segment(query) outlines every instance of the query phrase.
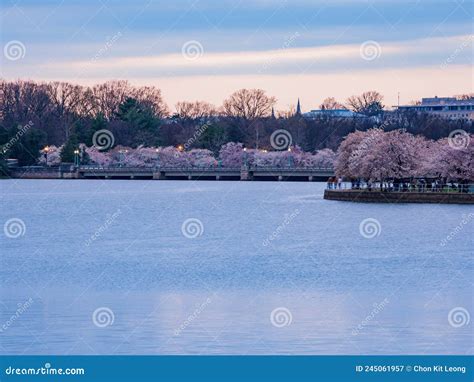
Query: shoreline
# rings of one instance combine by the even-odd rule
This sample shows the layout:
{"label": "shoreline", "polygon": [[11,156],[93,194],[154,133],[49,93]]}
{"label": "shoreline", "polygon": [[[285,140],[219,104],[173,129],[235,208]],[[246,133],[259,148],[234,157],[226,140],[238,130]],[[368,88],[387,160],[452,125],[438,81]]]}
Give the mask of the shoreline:
{"label": "shoreline", "polygon": [[382,191],[352,190],[330,190],[326,189],[324,192],[324,199],[326,200],[350,202],[365,203],[409,203],[464,204],[474,204],[474,193],[439,192],[397,192],[393,191],[389,192]]}

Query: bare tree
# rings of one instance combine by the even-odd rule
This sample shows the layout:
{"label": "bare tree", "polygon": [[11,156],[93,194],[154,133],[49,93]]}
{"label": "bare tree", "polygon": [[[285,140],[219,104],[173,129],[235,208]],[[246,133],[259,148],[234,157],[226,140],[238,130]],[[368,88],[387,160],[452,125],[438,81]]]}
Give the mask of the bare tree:
{"label": "bare tree", "polygon": [[346,109],[346,108],[343,104],[338,102],[334,97],[329,97],[325,99],[324,100],[320,106],[320,109],[325,110],[331,110],[342,109]]}
{"label": "bare tree", "polygon": [[151,86],[145,86],[137,88],[134,87],[130,89],[130,96],[135,99],[144,106],[148,108],[156,117],[161,118],[167,117],[169,115],[169,111],[168,107],[164,101],[161,94],[161,90],[155,87]]}
{"label": "bare tree", "polygon": [[48,85],[41,83],[40,84],[30,81],[25,81],[19,80],[15,82],[0,81],[0,114],[2,119],[6,119],[7,123],[25,123],[31,120],[35,123],[41,122],[38,119],[43,117],[50,107],[50,101],[46,90]]}
{"label": "bare tree", "polygon": [[231,96],[224,101],[223,106],[224,113],[228,116],[239,117],[249,120],[269,116],[272,108],[276,102],[276,97],[271,97],[266,95],[264,90],[260,89],[240,89],[232,94]]}
{"label": "bare tree", "polygon": [[355,112],[367,115],[375,115],[381,112],[384,106],[382,103],[383,97],[381,94],[376,91],[367,91],[358,96],[352,96],[348,98],[347,103]]}
{"label": "bare tree", "polygon": [[278,110],[276,113],[277,117],[279,118],[283,118],[287,119],[292,117],[295,116],[296,112],[296,106],[292,104],[292,105],[289,106],[288,110]]}
{"label": "bare tree", "polygon": [[109,81],[102,84],[98,84],[92,87],[92,91],[94,106],[94,115],[101,114],[108,120],[111,120],[117,112],[120,104],[124,102],[130,92],[130,88],[127,81]]}
{"label": "bare tree", "polygon": [[458,100],[469,100],[474,99],[474,93],[469,93],[467,94],[463,94],[457,95],[454,97]]}
{"label": "bare tree", "polygon": [[176,111],[179,117],[183,119],[196,119],[208,117],[215,115],[217,115],[217,108],[213,105],[207,102],[201,101],[190,102],[186,101],[181,101],[183,102],[178,102],[175,106]]}
{"label": "bare tree", "polygon": [[48,94],[52,103],[53,113],[58,120],[61,121],[61,127],[67,141],[72,129],[72,125],[77,115],[80,115],[83,107],[83,96],[84,90],[81,86],[63,82],[51,82],[48,87]]}

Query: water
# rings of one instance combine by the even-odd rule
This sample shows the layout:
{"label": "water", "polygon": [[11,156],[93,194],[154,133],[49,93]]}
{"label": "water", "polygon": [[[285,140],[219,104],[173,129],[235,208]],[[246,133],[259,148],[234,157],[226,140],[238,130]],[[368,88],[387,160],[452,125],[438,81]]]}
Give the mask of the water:
{"label": "water", "polygon": [[[457,205],[405,204],[401,205],[357,204],[322,200],[324,185],[320,183],[167,181],[3,180],[1,186],[1,224],[15,217],[24,221],[24,235],[14,238],[1,234],[1,278],[0,353],[6,354],[474,354],[471,317],[474,313],[473,292],[473,207]],[[374,231],[360,231],[361,221],[374,218]],[[182,224],[188,219],[198,219],[197,225],[189,227],[182,232]]]}

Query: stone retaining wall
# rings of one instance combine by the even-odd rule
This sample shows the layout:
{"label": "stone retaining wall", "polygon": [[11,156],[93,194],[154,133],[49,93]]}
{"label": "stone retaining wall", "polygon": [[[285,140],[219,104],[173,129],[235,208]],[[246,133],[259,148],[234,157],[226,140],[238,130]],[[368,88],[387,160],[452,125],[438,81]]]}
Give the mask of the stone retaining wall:
{"label": "stone retaining wall", "polygon": [[61,179],[62,177],[62,173],[58,171],[37,171],[33,172],[17,170],[18,171],[12,171],[10,175],[11,175],[11,178],[26,179]]}
{"label": "stone retaining wall", "polygon": [[341,201],[362,202],[389,203],[439,203],[462,204],[474,204],[474,194],[470,193],[441,193],[427,192],[423,193],[415,192],[385,192],[377,191],[355,190],[325,190],[324,199]]}

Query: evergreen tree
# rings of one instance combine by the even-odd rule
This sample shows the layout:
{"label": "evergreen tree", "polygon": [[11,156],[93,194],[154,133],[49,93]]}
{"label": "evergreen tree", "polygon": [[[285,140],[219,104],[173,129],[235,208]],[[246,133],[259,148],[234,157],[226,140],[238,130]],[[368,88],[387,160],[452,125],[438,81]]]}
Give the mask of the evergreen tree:
{"label": "evergreen tree", "polygon": [[155,146],[160,144],[159,128],[160,122],[158,118],[153,113],[149,108],[141,104],[136,99],[128,97],[119,107],[119,110],[116,115],[118,119],[128,124],[130,129],[133,131],[133,145],[136,146],[142,145],[151,146]]}
{"label": "evergreen tree", "polygon": [[75,135],[71,135],[63,147],[61,151],[61,162],[66,163],[74,163],[75,156],[74,151],[79,149],[79,142],[77,136]]}
{"label": "evergreen tree", "polygon": [[[47,142],[46,139],[47,135],[44,131],[32,128],[30,130],[26,131],[24,135],[13,145],[7,154],[8,158],[17,159],[20,166],[33,165],[37,164],[38,157],[41,149],[45,147]],[[11,138],[15,137],[17,133],[17,129],[11,129],[10,136]]]}
{"label": "evergreen tree", "polygon": [[198,143],[201,148],[207,149],[211,151],[217,155],[222,145],[227,142],[227,136],[225,131],[223,127],[218,125],[211,125],[207,124],[198,129],[197,132],[202,131],[199,137]]}
{"label": "evergreen tree", "polygon": [[4,178],[9,176],[9,171],[6,160],[5,160],[4,156],[0,156],[0,178]]}

